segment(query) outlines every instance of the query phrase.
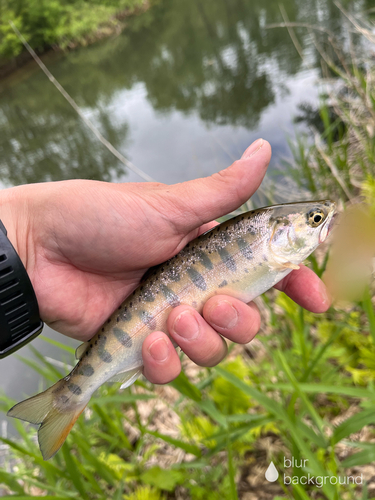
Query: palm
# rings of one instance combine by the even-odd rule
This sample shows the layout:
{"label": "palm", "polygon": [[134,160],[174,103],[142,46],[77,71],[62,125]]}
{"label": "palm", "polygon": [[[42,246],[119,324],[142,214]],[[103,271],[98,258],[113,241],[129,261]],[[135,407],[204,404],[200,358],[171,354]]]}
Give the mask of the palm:
{"label": "palm", "polygon": [[171,257],[199,233],[199,229],[189,230],[183,222],[186,213],[176,200],[163,196],[169,186],[155,184],[141,185],[128,185],[125,191],[121,185],[76,181],[66,184],[66,191],[60,189],[58,200],[50,206],[51,219],[45,218],[39,226],[35,250],[35,262],[31,276],[41,309],[41,316],[54,328],[74,337],[84,339],[90,338],[110,314],[136,286],[146,269]]}

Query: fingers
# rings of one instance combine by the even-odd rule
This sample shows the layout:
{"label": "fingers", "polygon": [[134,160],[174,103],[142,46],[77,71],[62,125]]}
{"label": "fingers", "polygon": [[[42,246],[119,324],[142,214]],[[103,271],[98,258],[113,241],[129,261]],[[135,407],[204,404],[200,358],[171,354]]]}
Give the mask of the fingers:
{"label": "fingers", "polygon": [[284,292],[295,302],[311,312],[318,313],[325,312],[330,307],[331,301],[327,290],[324,284],[312,270],[302,265],[301,265],[299,270],[293,271],[277,284],[275,288]]}
{"label": "fingers", "polygon": [[227,353],[227,346],[221,335],[237,343],[247,343],[253,338],[260,326],[260,318],[258,310],[253,303],[249,306],[234,298],[225,296],[215,296],[206,303],[203,310],[204,318],[191,307],[184,305],[177,307],[170,313],[167,324],[171,337],[194,362],[201,366],[213,366],[219,363]]}
{"label": "fingers", "polygon": [[[174,309],[170,314],[168,320],[168,327],[171,337],[194,362],[201,366],[213,366],[219,363],[227,354],[227,345],[222,336],[238,343],[247,343],[255,336],[260,326],[260,315],[257,307],[252,303],[248,305],[234,298],[222,295],[214,297],[207,301],[203,310],[204,318],[190,306],[182,305]],[[179,358],[169,338],[163,332],[153,332],[144,340],[142,352],[144,364],[144,375],[153,383],[164,384],[174,379],[180,372],[181,367]]]}
{"label": "fingers", "polygon": [[167,335],[162,332],[153,332],[144,340],[142,348],[142,354],[144,365],[143,373],[149,381],[153,383],[164,384],[169,382],[178,376],[181,370],[181,365],[180,360],[176,351]]}
{"label": "fingers", "polygon": [[262,139],[258,139],[245,151],[241,159],[235,162],[228,168],[207,178],[198,179],[169,187],[169,196],[173,197],[174,206],[179,207],[180,216],[178,221],[183,227],[185,233],[194,229],[198,226],[231,212],[247,201],[259,186],[266,172],[271,156],[271,148],[268,142]]}

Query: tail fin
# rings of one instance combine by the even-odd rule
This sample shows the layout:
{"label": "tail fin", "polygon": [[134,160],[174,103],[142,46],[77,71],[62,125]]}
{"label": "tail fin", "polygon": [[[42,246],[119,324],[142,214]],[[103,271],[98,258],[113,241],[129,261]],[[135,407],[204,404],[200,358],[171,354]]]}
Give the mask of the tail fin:
{"label": "tail fin", "polygon": [[17,404],[8,411],[7,415],[16,418],[35,424],[41,424],[38,433],[39,446],[44,460],[52,458],[62,445],[76,421],[86,406],[88,401],[86,401],[81,404],[67,404],[65,408],[58,408],[58,405],[54,404],[55,395],[53,393],[52,389],[56,389],[56,385],[39,394]]}

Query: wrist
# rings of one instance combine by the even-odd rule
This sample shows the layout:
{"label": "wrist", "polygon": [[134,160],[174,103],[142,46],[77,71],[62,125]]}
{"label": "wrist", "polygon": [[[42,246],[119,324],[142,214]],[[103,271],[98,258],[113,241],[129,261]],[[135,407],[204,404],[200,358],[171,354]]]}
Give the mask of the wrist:
{"label": "wrist", "polygon": [[19,186],[6,189],[0,191],[0,218],[7,231],[7,237],[13,246],[26,269],[27,269],[28,260],[27,249],[30,236],[29,201],[28,191],[26,186]]}
{"label": "wrist", "polygon": [[1,253],[0,268],[0,358],[5,357],[22,347],[38,335],[44,326],[40,318],[38,304],[27,268],[28,255],[27,234],[30,226],[29,221],[27,203],[28,198],[24,193],[25,187],[13,188],[0,192],[0,217],[2,224],[0,235],[0,249]]}

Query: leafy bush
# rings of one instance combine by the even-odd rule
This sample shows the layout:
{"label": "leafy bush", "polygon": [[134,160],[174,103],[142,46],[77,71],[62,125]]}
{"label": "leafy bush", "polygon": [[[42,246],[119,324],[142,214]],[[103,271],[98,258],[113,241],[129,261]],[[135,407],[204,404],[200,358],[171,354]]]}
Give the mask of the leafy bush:
{"label": "leafy bush", "polygon": [[83,44],[92,37],[100,36],[100,30],[114,31],[119,23],[115,18],[116,14],[126,11],[131,11],[144,4],[144,0],[107,0],[103,3],[96,0],[73,0],[69,1],[47,0],[0,0],[0,58],[8,59],[19,55],[23,51],[23,46],[8,22],[13,21],[16,26],[33,48],[41,51],[49,47],[57,45],[63,48],[79,44]]}

